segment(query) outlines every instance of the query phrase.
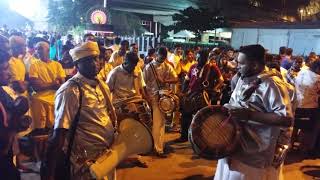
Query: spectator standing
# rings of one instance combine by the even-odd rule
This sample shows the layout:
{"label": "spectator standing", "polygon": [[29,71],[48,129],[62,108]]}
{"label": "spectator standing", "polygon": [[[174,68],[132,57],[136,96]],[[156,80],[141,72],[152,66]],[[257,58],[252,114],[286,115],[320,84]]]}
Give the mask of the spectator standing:
{"label": "spectator standing", "polygon": [[54,115],[53,114],[54,100],[55,92],[65,80],[66,75],[60,63],[53,61],[49,59],[49,44],[45,42],[39,42],[36,46],[36,53],[39,60],[32,64],[30,68],[29,76],[31,85],[36,93],[32,96],[31,100],[32,108],[32,112],[34,120],[33,126],[35,134],[39,133],[43,133],[45,128],[52,128],[53,126]]}
{"label": "spectator standing", "polygon": [[19,36],[11,36],[9,40],[12,53],[12,57],[10,59],[9,63],[9,67],[11,75],[11,85],[14,91],[18,94],[24,94],[24,96],[27,96],[27,91],[26,93],[27,88],[26,73],[26,68],[23,59],[26,53],[26,44],[25,39]]}
{"label": "spectator standing", "polygon": [[125,54],[126,54],[129,48],[129,42],[126,40],[122,40],[124,41],[121,41],[119,50],[118,51],[114,51],[110,58],[110,62],[114,68],[115,67],[121,65],[124,61]]}
{"label": "spectator standing", "polygon": [[62,59],[63,53],[63,44],[61,39],[61,35],[59,33],[56,37],[56,43],[57,55],[57,59],[60,61]]}
{"label": "spectator standing", "polygon": [[286,53],[285,57],[281,60],[281,67],[282,67],[287,70],[289,70],[293,63],[292,57],[293,51],[293,49],[289,48],[286,49]]}
{"label": "spectator standing", "polygon": [[50,39],[50,53],[49,58],[52,60],[57,60],[57,53],[56,40],[54,36],[52,35]]}
{"label": "spectator standing", "polygon": [[316,143],[319,135],[320,129],[320,123],[319,119],[320,115],[319,110],[320,85],[320,60],[316,60],[310,64],[310,68],[302,70],[299,72],[295,80],[295,86],[297,93],[298,108],[297,111],[303,112],[311,115],[312,119],[310,127],[311,127],[311,131],[305,132],[303,139],[303,149],[310,152],[315,150]]}

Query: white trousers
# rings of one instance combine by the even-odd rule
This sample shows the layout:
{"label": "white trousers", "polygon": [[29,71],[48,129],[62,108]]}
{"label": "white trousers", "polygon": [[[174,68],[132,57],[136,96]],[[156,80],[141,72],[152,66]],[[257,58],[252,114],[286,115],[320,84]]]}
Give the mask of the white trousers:
{"label": "white trousers", "polygon": [[282,165],[278,168],[277,169],[273,167],[261,168],[257,168],[249,166],[241,162],[236,160],[232,160],[230,167],[229,165],[226,158],[224,159],[219,159],[218,162],[217,168],[215,173],[214,180],[283,180],[282,167]]}
{"label": "white trousers", "polygon": [[164,149],[164,145],[165,125],[165,120],[164,115],[160,110],[158,104],[158,99],[153,97],[152,102],[153,120],[152,133],[154,141],[154,147],[157,153],[163,153]]}

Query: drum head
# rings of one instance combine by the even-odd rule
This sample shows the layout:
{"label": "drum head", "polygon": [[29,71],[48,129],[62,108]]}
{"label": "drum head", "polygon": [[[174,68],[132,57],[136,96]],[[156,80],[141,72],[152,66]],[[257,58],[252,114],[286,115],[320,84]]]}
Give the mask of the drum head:
{"label": "drum head", "polygon": [[175,102],[171,97],[165,96],[161,98],[160,97],[159,103],[159,107],[162,112],[167,113],[172,113],[174,111],[175,107]]}
{"label": "drum head", "polygon": [[[139,149],[139,154],[145,154],[153,150],[154,144],[152,133],[148,126],[141,122],[132,118],[126,118],[120,122],[119,129],[119,134],[115,143],[122,143],[124,139],[128,140],[131,149]],[[117,142],[117,141],[119,141],[121,142]]]}
{"label": "drum head", "polygon": [[233,121],[229,117],[226,109],[220,106],[208,106],[198,111],[194,117],[190,126],[189,133],[189,141],[191,142],[193,150],[202,157],[209,159],[219,159],[229,155],[233,152],[238,142],[240,133],[240,127]]}

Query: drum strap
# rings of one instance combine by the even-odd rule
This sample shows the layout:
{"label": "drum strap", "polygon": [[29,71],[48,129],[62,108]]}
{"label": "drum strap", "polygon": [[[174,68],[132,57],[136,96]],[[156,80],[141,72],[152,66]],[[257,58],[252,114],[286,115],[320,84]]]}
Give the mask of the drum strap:
{"label": "drum strap", "polygon": [[104,96],[107,107],[108,112],[111,119],[114,124],[113,124],[115,129],[117,130],[118,126],[116,113],[112,103],[110,97],[107,92],[105,88],[107,88],[102,85],[102,83],[100,79],[98,81],[99,83],[98,84],[100,88],[102,93]]}
{"label": "drum strap", "polygon": [[161,85],[158,79],[158,77],[156,73],[156,71],[151,61],[150,66],[151,68],[155,79],[159,90],[161,89]]}
{"label": "drum strap", "polygon": [[[264,80],[269,77],[276,76],[275,74],[266,72],[268,73],[264,73],[258,76],[258,78],[251,83],[248,89],[244,90],[242,94],[242,100],[246,101],[250,100],[249,99],[259,86],[262,82]],[[256,144],[255,145],[259,148],[259,151],[261,151],[263,146],[260,139],[255,133],[255,132],[251,130],[251,128],[245,125],[243,127],[245,131],[251,138],[251,142]],[[240,143],[242,147],[246,152],[250,153],[257,152],[253,149],[254,150],[251,150],[248,144],[243,138],[242,136],[242,141],[240,141]],[[251,103],[249,103],[249,107],[250,109],[256,111],[263,112],[265,111],[261,108]]]}
{"label": "drum strap", "polygon": [[[203,87],[206,88],[208,87],[210,82],[208,81],[211,71],[210,66],[211,65],[207,64],[205,64],[201,69],[199,74],[198,77],[200,79],[202,79],[204,77],[204,80],[202,82]],[[208,67],[208,65],[209,65],[208,71],[206,72],[205,77],[203,75],[205,71],[206,67]]]}
{"label": "drum strap", "polygon": [[209,80],[208,82],[209,78],[211,72],[211,68],[210,64],[208,64],[204,66],[204,71],[206,67],[208,67],[208,71],[206,73],[205,80],[204,78],[203,84],[206,84],[207,81],[208,83],[207,88],[210,84]]}
{"label": "drum strap", "polygon": [[75,116],[73,123],[71,124],[69,137],[69,141],[67,149],[66,157],[67,157],[66,161],[69,162],[70,160],[71,152],[74,140],[75,134],[80,118],[80,111],[82,106],[83,92],[81,88],[81,86],[78,81],[74,80],[69,80],[72,82],[78,87],[79,93],[79,107]]}

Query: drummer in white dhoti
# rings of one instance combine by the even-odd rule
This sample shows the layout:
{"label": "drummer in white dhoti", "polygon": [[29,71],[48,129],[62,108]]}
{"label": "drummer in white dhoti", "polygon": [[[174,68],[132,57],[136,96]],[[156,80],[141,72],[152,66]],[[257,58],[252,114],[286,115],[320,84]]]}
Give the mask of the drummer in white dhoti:
{"label": "drummer in white dhoti", "polygon": [[269,75],[266,69],[264,60],[265,50],[261,45],[251,45],[243,47],[240,51],[238,59],[238,65],[241,77],[238,81],[229,103],[225,105],[229,110],[230,115],[237,121],[243,124],[243,132],[248,136],[242,136],[240,143],[242,147],[229,157],[219,160],[215,175],[214,180],[272,180],[283,179],[282,172],[282,167],[284,158],[290,143],[291,130],[293,123],[293,108],[288,86],[278,76]]}
{"label": "drummer in white dhoti", "polygon": [[156,60],[154,60],[147,65],[144,70],[144,78],[146,83],[148,95],[152,96],[151,101],[153,113],[153,127],[152,132],[154,140],[156,154],[160,157],[166,157],[164,154],[164,142],[165,126],[165,122],[164,113],[160,111],[159,104],[159,90],[170,89],[170,84],[174,84],[178,82],[178,78],[175,71],[173,67],[164,62],[167,58],[167,49],[164,47],[159,47]]}

